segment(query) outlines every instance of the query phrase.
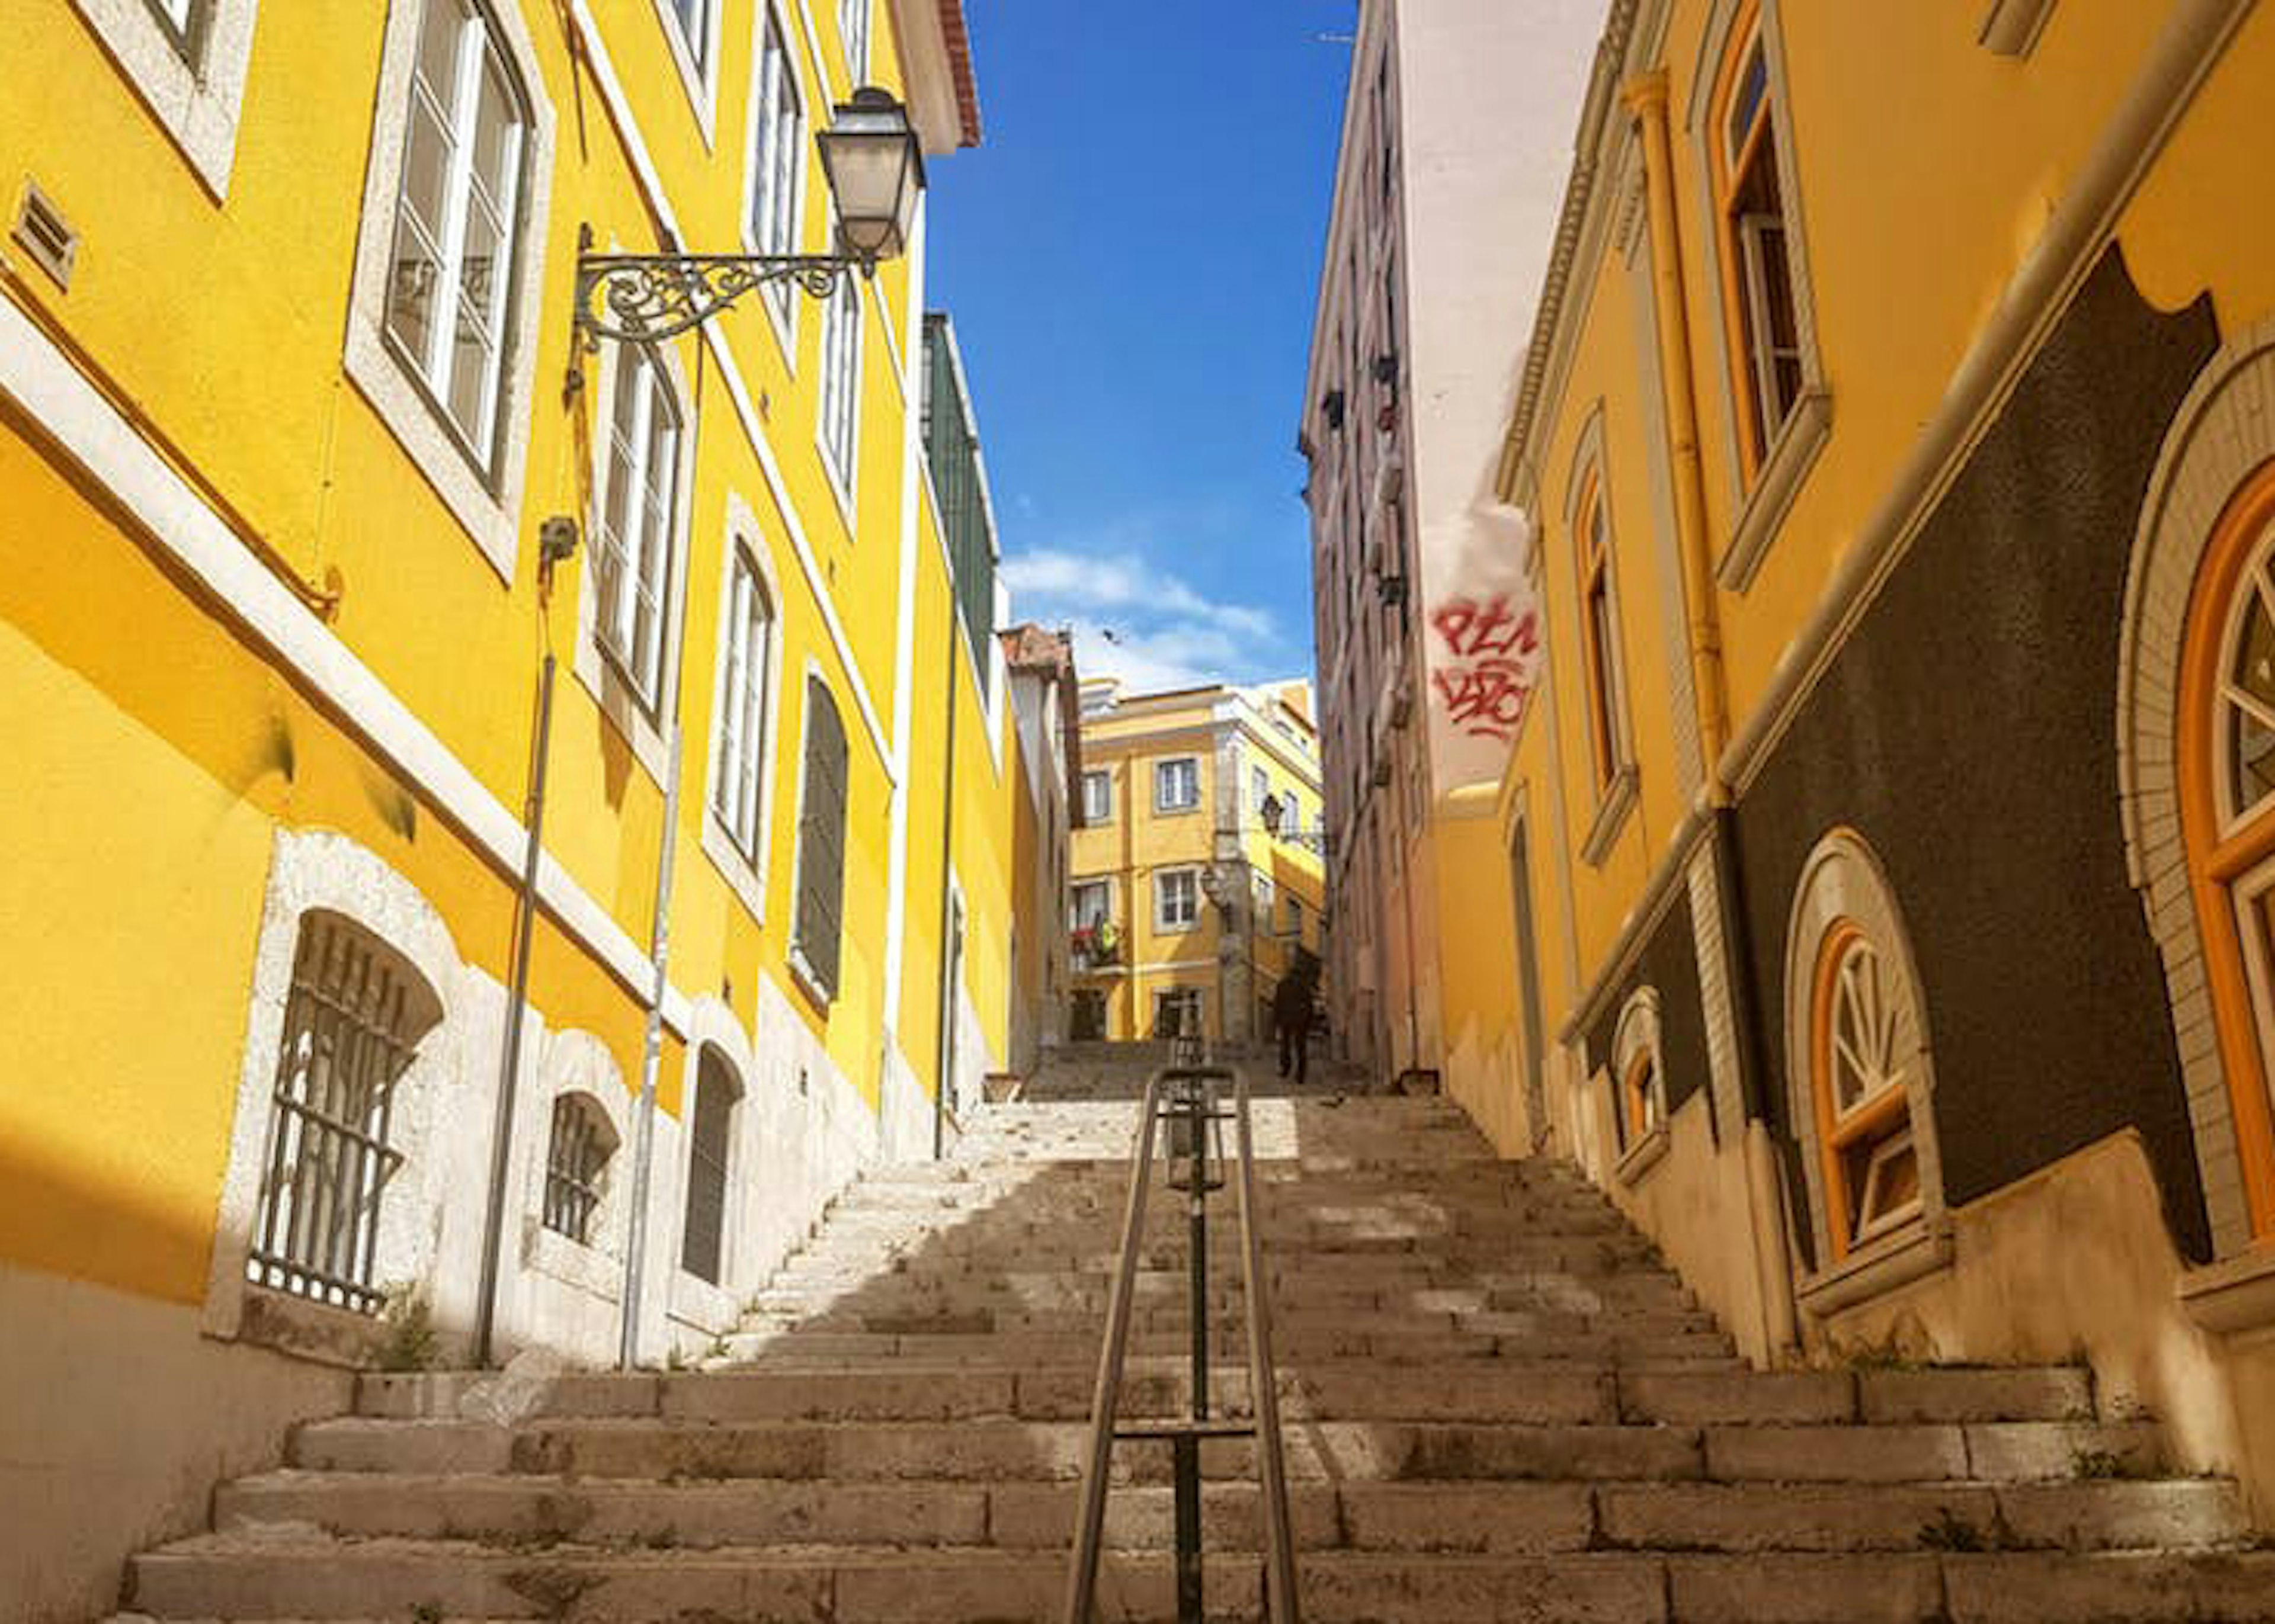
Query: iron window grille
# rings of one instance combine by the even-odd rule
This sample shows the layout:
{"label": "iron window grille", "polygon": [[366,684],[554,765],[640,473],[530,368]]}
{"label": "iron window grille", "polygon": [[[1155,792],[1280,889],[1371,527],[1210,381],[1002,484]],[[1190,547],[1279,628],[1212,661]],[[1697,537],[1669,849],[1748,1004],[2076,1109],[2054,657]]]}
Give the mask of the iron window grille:
{"label": "iron window grille", "polygon": [[396,1084],[414,1057],[416,1038],[433,1023],[433,998],[376,939],[337,916],[311,912],[300,925],[278,1054],[268,1149],[246,1278],[256,1284],[360,1313],[375,1314],[383,1304],[374,1274],[384,1186],[404,1159],[388,1142]]}
{"label": "iron window grille", "polygon": [[614,1147],[612,1136],[598,1111],[583,1096],[566,1094],[556,1098],[553,1106],[541,1219],[543,1226],[582,1245],[590,1245],[593,1220],[602,1197],[602,1175]]}

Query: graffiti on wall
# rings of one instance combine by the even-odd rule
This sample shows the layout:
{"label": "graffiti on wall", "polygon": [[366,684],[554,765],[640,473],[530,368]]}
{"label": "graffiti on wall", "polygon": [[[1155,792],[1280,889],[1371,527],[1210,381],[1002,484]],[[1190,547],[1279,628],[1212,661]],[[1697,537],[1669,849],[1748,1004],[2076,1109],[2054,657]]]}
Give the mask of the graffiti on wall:
{"label": "graffiti on wall", "polygon": [[1431,681],[1434,703],[1441,707],[1449,724],[1468,737],[1507,742],[1513,739],[1532,689],[1539,647],[1537,607],[1528,604],[1520,608],[1506,591],[1485,596],[1456,595],[1440,602],[1430,614],[1429,623],[1437,645],[1432,650]]}

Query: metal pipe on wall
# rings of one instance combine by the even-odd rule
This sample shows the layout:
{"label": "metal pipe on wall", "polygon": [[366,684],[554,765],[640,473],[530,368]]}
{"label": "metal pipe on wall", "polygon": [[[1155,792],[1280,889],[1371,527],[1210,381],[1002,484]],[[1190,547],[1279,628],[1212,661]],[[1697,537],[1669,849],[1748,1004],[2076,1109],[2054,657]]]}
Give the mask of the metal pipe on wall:
{"label": "metal pipe on wall", "polygon": [[655,897],[651,932],[652,987],[645,1029],[641,1083],[636,1114],[633,1183],[620,1324],[619,1367],[629,1371],[637,1363],[640,1304],[644,1284],[649,1197],[652,1185],[656,1096],[660,1073],[669,945],[669,910],[676,866],[676,832],[682,774],[682,731],[676,719],[670,735]]}

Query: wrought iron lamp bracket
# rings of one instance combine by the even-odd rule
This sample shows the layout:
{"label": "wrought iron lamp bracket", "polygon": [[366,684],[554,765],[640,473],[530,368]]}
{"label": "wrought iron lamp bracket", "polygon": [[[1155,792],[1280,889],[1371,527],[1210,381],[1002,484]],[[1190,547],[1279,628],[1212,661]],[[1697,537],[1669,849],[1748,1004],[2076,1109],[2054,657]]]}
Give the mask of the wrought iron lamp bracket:
{"label": "wrought iron lamp bracket", "polygon": [[576,325],[584,352],[596,354],[602,338],[644,344],[674,337],[699,326],[754,289],[781,283],[792,283],[817,299],[829,298],[848,274],[873,275],[875,261],[853,255],[649,254],[585,254],[578,260]]}

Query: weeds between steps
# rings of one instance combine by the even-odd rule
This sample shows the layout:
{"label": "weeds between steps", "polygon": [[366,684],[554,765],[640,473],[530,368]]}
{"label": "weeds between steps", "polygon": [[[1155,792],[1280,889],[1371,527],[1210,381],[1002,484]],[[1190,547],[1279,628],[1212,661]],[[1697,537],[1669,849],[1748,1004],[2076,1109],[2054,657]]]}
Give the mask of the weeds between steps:
{"label": "weeds between steps", "polygon": [[434,1370],[442,1363],[441,1338],[433,1326],[431,1303],[423,1290],[413,1285],[401,1284],[387,1288],[381,1316],[382,1333],[370,1349],[379,1370],[389,1372],[416,1372]]}

